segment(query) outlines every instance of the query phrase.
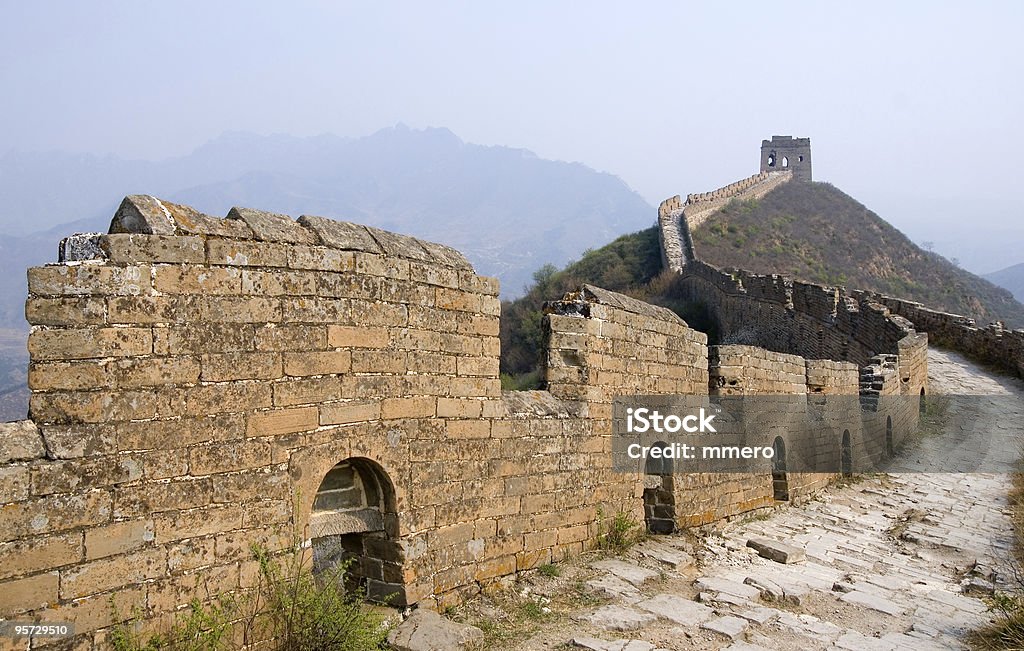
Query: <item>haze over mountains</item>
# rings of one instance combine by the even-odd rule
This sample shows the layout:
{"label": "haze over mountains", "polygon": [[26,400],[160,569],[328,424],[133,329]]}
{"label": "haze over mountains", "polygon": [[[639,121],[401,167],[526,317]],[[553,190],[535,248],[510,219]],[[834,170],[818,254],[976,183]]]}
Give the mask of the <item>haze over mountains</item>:
{"label": "haze over mountains", "polygon": [[294,215],[311,214],[364,223],[448,244],[464,252],[481,273],[501,278],[503,297],[519,295],[535,269],[548,262],[561,265],[586,250],[653,222],[656,210],[618,178],[575,163],[544,160],[523,149],[467,144],[446,128],[415,130],[399,125],[359,139],[326,135],[308,138],[227,133],[186,156],[154,162],[78,154],[6,152],[0,159],[0,231],[7,235],[0,243],[0,327],[24,327],[25,267],[55,260],[58,238],[77,231],[106,231],[115,208],[125,194],[146,193],[185,203],[218,217],[237,204]]}
{"label": "haze over mountains", "polygon": [[1020,263],[982,276],[993,283],[1010,291],[1018,301],[1024,302],[1024,263]]}

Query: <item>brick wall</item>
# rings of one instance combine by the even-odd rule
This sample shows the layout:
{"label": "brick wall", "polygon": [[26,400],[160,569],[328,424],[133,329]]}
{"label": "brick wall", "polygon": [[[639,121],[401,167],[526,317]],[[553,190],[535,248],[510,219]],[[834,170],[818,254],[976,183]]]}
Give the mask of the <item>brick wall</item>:
{"label": "brick wall", "polygon": [[351,555],[372,596],[396,594],[393,603],[453,604],[508,574],[593,547],[604,523],[597,513],[643,512],[641,476],[611,472],[611,399],[620,393],[707,392],[707,340],[669,311],[588,286],[551,306],[548,391],[501,393],[498,375],[498,289],[496,280],[477,276],[462,256],[449,248],[379,230],[312,216],[299,219],[239,208],[222,220],[146,196],[132,196],[119,207],[109,234],[71,237],[61,245],[61,263],[29,270],[31,420],[0,426],[0,477],[4,498],[0,521],[0,616],[74,621],[84,645],[114,623],[111,598],[125,618],[138,606],[147,619],[164,621],[194,596],[246,588],[257,578],[250,543],[285,551],[295,538],[311,541],[317,564]]}

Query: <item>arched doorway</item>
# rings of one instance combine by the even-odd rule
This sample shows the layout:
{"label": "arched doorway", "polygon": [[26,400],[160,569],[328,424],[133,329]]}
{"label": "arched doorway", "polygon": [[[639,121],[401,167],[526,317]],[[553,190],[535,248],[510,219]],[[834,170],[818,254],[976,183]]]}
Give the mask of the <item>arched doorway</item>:
{"label": "arched doorway", "polygon": [[[644,495],[645,520],[648,531],[655,534],[672,534],[675,530],[675,515],[673,469],[673,460],[669,458],[654,458],[649,455],[645,462]],[[671,448],[667,443],[660,441],[651,446],[665,451]]]}
{"label": "arched doorway", "polygon": [[851,436],[849,430],[844,430],[841,441],[841,472],[844,477],[850,477],[853,473],[853,466],[852,443]]}
{"label": "arched doorway", "polygon": [[772,475],[773,497],[776,501],[789,501],[789,494],[786,464],[786,449],[784,440],[780,437],[776,437],[773,443]]}
{"label": "arched doorway", "polygon": [[886,444],[886,454],[890,457],[894,455],[893,430],[892,421],[891,416],[887,416],[886,423],[886,436],[885,440]]}
{"label": "arched doorway", "polygon": [[333,466],[323,478],[314,497],[309,529],[313,556],[314,572],[321,573],[335,567],[342,562],[349,562],[345,579],[365,587],[368,599],[387,600],[394,605],[404,605],[404,589],[402,577],[402,551],[398,543],[397,514],[393,484],[384,469],[374,461],[364,458],[349,458]]}

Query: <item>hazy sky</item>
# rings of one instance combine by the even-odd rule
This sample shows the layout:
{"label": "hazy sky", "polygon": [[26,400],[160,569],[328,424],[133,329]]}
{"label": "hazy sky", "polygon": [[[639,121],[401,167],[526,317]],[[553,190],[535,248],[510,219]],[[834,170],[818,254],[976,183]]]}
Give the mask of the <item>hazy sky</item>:
{"label": "hazy sky", "polygon": [[1024,3],[854,2],[645,3],[638,7],[622,2],[364,2],[0,2],[0,151],[57,149],[156,159],[185,153],[226,130],[359,136],[396,123],[448,127],[468,142],[526,147],[543,157],[576,161],[619,175],[653,204],[672,194],[704,191],[756,172],[760,140],[777,133],[812,137],[815,179],[832,181],[918,240],[934,240],[939,250],[981,273],[1024,260],[1024,201],[1018,192],[1023,147]]}

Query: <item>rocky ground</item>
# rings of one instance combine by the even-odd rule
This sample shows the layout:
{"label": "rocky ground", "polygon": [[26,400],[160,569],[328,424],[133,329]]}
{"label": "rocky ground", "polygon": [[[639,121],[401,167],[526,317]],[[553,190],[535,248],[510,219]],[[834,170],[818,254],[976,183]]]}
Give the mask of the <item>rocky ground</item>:
{"label": "rocky ground", "polygon": [[[1006,497],[1010,483],[1010,474],[907,473],[872,476],[829,489],[805,505],[780,509],[771,515],[728,524],[721,532],[698,541],[684,536],[655,536],[618,557],[588,557],[535,572],[516,583],[506,597],[480,598],[449,616],[485,629],[484,647],[519,651],[576,648],[623,651],[650,651],[654,649],[849,649],[853,650],[962,648],[965,633],[989,620],[984,594],[1014,583],[1007,562],[1013,537]],[[983,415],[991,426],[978,428],[979,445],[1003,449],[1008,463],[1019,457],[1019,442],[1010,439],[1005,422],[1024,423],[1024,383],[992,373],[952,353],[933,350],[929,354],[931,392],[1015,396],[1021,399],[997,402]],[[913,455],[944,455],[946,448],[940,442],[926,441]],[[753,539],[762,552],[747,545]],[[1006,404],[1017,406],[1006,414]]]}

